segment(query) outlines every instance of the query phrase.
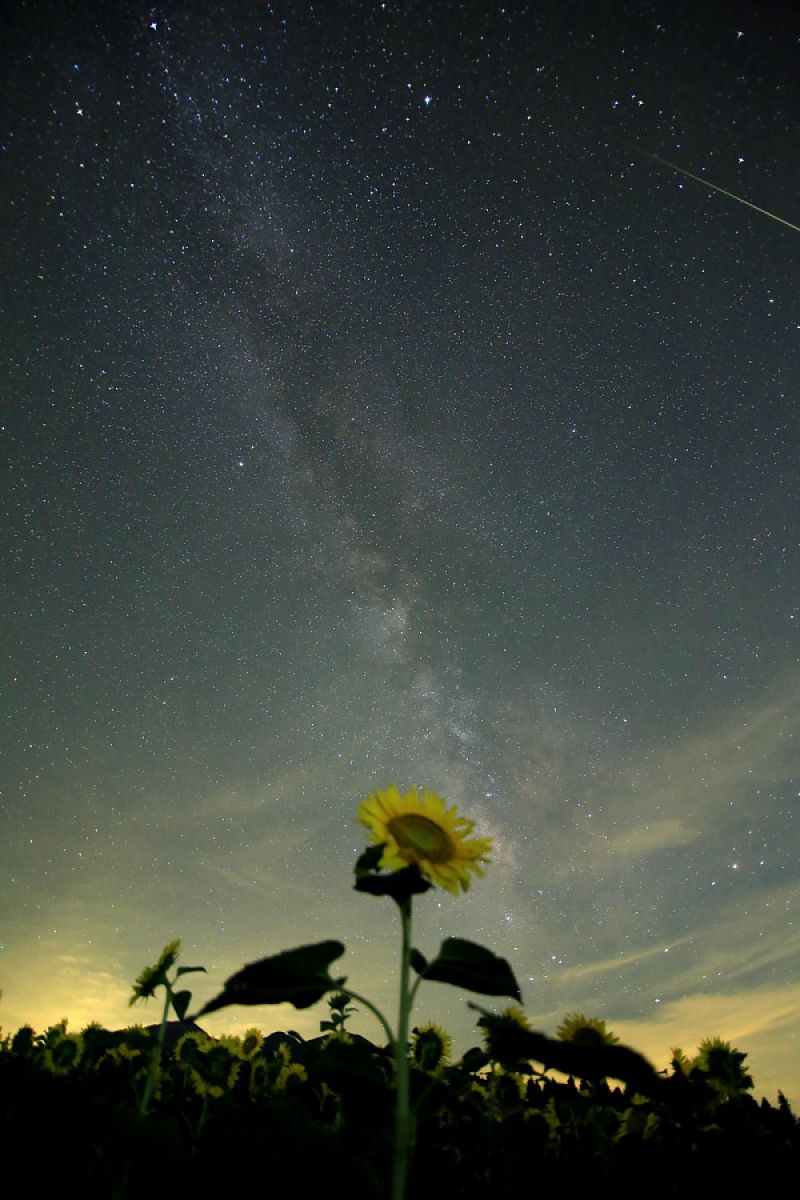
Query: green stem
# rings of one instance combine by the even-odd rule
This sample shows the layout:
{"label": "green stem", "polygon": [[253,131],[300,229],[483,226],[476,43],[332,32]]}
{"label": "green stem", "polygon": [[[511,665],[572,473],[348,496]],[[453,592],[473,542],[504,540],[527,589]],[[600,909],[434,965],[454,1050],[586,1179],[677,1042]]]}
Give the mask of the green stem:
{"label": "green stem", "polygon": [[151,1054],[150,1068],[141,1102],[139,1107],[140,1115],[145,1116],[148,1112],[155,1085],[155,1078],[161,1058],[165,1037],[166,1026],[171,1000],[171,988],[166,984],[165,989],[165,1002],[157,1039],[157,1043]]}
{"label": "green stem", "polygon": [[392,1180],[392,1200],[404,1200],[406,1180],[412,1143],[412,1122],[410,1108],[410,1086],[408,1048],[409,1021],[412,998],[409,989],[411,938],[411,897],[400,902],[402,932],[401,971],[399,1009],[397,1036],[394,1044],[396,1073],[395,1135]]}
{"label": "green stem", "polygon": [[203,1096],[203,1104],[200,1117],[198,1123],[196,1133],[196,1139],[199,1140],[200,1135],[207,1119],[208,1113],[208,1093],[206,1092]]}
{"label": "green stem", "polygon": [[416,979],[410,990],[409,997],[409,1012],[413,1005],[418,988],[423,981],[423,976],[419,975]]}
{"label": "green stem", "polygon": [[389,1045],[393,1050],[394,1047],[394,1036],[388,1023],[379,1009],[365,997],[354,991],[348,988],[339,986],[336,990],[341,993],[345,994],[369,1009],[378,1020],[386,1034]]}

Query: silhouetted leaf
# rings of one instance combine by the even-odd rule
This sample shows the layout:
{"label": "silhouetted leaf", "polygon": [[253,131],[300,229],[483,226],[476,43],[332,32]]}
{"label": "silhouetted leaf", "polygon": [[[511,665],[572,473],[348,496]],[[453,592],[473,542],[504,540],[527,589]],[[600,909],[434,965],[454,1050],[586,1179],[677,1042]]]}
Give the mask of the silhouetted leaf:
{"label": "silhouetted leaf", "polygon": [[329,964],[344,953],[345,945],[333,939],[319,943],[298,947],[247,965],[227,980],[222,993],[207,1003],[200,1011],[197,1016],[234,1004],[251,1005],[289,1002],[298,1008],[307,1008],[315,1003],[327,992],[341,987],[345,981],[343,977],[333,980],[328,973]]}
{"label": "silhouetted leaf", "polygon": [[185,1017],[191,998],[191,992],[187,990],[172,993],[172,1006],[177,1015],[179,1020],[183,1021]]}
{"label": "silhouetted leaf", "polygon": [[417,949],[412,948],[410,952],[409,959],[412,969],[422,976],[428,965],[427,959]]}
{"label": "silhouetted leaf", "polygon": [[398,871],[384,872],[378,866],[383,853],[383,845],[369,846],[359,857],[354,868],[356,877],[355,890],[378,896],[388,895],[401,905],[413,895],[424,893],[433,886],[422,874],[415,863]]}
{"label": "silhouetted leaf", "polygon": [[443,942],[438,957],[427,965],[422,973],[426,980],[445,982],[476,992],[488,995],[509,996],[521,1001],[521,993],[511,968],[507,961],[488,950],[466,939],[448,938]]}
{"label": "silhouetted leaf", "polygon": [[202,966],[183,966],[176,969],[176,978],[187,973],[200,972],[206,972],[206,968]]}
{"label": "silhouetted leaf", "polygon": [[383,844],[368,846],[362,853],[357,860],[354,868],[357,878],[361,873],[377,870],[384,848]]}
{"label": "silhouetted leaf", "polygon": [[487,1065],[490,1060],[488,1056],[483,1050],[478,1047],[472,1047],[463,1055],[459,1065],[464,1070],[471,1073],[477,1072]]}

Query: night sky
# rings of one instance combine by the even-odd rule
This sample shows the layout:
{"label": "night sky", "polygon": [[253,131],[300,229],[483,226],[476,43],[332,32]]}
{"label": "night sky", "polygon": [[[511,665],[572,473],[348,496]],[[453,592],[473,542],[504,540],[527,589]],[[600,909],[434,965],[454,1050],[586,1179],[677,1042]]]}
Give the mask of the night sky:
{"label": "night sky", "polygon": [[[305,942],[341,938],[349,984],[394,1012],[400,924],[393,903],[353,892],[353,862],[368,840],[355,811],[372,789],[418,783],[445,795],[495,843],[492,864],[466,897],[433,890],[415,904],[415,943],[430,957],[444,936],[470,937],[510,960],[534,1026],[550,1033],[569,1010],[593,1015],[665,1067],[671,1050],[719,1034],[747,1052],[758,1094],[800,1096],[798,857],[800,685],[800,233],[766,214],[800,225],[800,11],[794,3],[543,0],[539,3],[44,3],[3,5],[0,209],[2,224],[3,646],[0,1024],[156,1021],[159,1005],[127,1009],[133,980],[171,938],[182,937],[198,1005],[245,963]],[[434,983],[421,988],[414,1018],[443,1023],[462,1051],[479,1040],[466,992]],[[289,1028],[314,1037],[327,1008],[230,1009],[207,1020],[209,1032]],[[763,214],[648,157],[654,154],[768,211]],[[354,1028],[380,1043],[381,1029],[363,1013]]]}

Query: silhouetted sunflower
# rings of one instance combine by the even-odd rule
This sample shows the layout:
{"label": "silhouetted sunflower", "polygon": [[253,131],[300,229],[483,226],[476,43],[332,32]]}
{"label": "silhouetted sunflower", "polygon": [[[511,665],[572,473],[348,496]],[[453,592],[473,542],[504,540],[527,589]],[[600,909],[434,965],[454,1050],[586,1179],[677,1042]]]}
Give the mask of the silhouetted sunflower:
{"label": "silhouetted sunflower", "polygon": [[452,1050],[452,1038],[442,1027],[431,1022],[415,1028],[412,1032],[411,1043],[411,1052],[413,1061],[424,1070],[433,1071],[447,1064]]}
{"label": "silhouetted sunflower", "polygon": [[459,888],[466,892],[471,884],[470,871],[482,877],[484,873],[481,863],[487,861],[492,839],[468,837],[475,823],[460,816],[455,805],[447,809],[446,801],[435,793],[423,790],[421,799],[415,786],[402,797],[396,785],[384,790],[373,793],[359,807],[358,820],[371,831],[372,841],[384,845],[379,867],[391,871],[401,870],[413,864],[432,882],[458,896]]}
{"label": "silhouetted sunflower", "polygon": [[604,1020],[586,1017],[583,1013],[573,1012],[568,1014],[557,1028],[556,1035],[561,1040],[585,1047],[591,1047],[601,1045],[613,1045],[619,1042],[618,1037],[608,1030]]}

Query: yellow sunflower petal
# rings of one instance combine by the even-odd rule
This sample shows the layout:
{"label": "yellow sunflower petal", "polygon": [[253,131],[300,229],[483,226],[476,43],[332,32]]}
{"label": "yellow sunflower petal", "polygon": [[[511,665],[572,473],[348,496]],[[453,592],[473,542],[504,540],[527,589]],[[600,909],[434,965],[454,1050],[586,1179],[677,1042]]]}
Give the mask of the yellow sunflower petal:
{"label": "yellow sunflower petal", "polygon": [[358,819],[370,832],[372,841],[385,847],[380,862],[381,868],[396,871],[413,864],[432,882],[457,895],[459,891],[468,891],[472,881],[470,872],[483,876],[482,862],[487,862],[492,843],[491,838],[468,838],[474,827],[474,822],[460,816],[455,805],[447,807],[447,800],[424,788],[421,797],[416,786],[402,796],[395,785],[384,790],[373,793],[359,806]]}

